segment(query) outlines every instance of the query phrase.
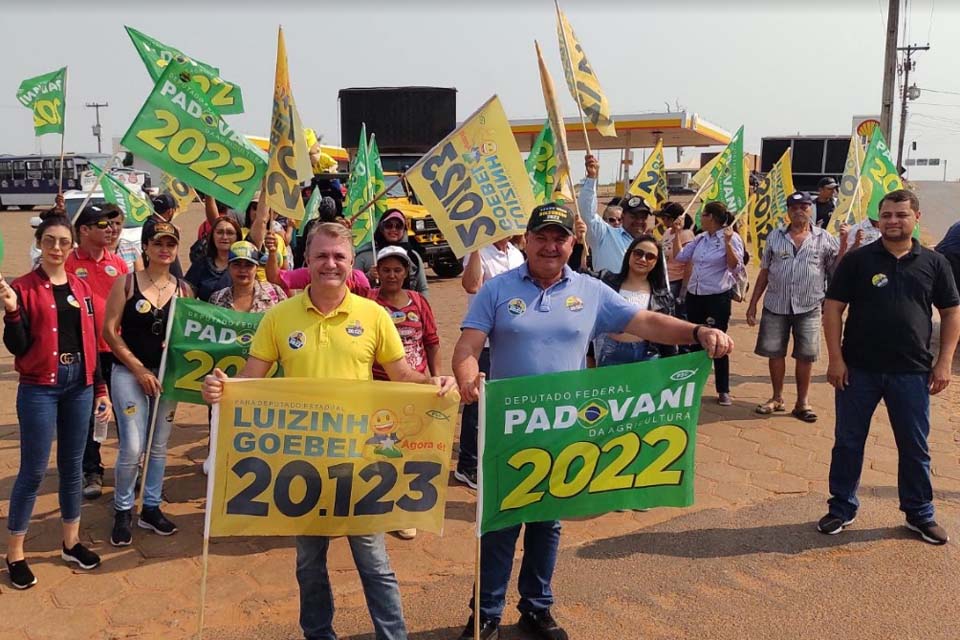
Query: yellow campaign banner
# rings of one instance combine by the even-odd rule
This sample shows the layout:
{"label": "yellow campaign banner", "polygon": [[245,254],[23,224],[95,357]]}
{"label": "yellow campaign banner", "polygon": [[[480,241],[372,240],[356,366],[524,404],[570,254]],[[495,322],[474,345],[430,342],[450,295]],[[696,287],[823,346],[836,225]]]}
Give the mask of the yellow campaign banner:
{"label": "yellow campaign banner", "polygon": [[713,172],[714,167],[720,159],[723,153],[718,153],[704,165],[691,177],[690,182],[694,183],[698,188],[703,187],[710,178]]}
{"label": "yellow campaign banner", "polygon": [[523,232],[535,200],[528,175],[506,115],[498,97],[494,95],[466,120],[406,172],[406,177],[420,200],[431,214],[456,256],[460,257],[501,239]]}
{"label": "yellow campaign banner", "polygon": [[662,139],[660,139],[627,191],[628,195],[635,195],[641,197],[650,208],[655,211],[668,199],[667,181],[664,169],[664,159]]}
{"label": "yellow campaign banner", "polygon": [[[859,222],[864,216],[864,209],[861,202],[863,193],[860,173],[866,151],[858,136],[851,136],[848,152],[838,192],[838,201],[826,228],[833,236],[839,236],[841,225],[855,221]],[[869,193],[866,200],[869,201]]]}
{"label": "yellow campaign banner", "polygon": [[439,398],[436,386],[405,383],[288,378],[234,379],[226,381],[218,412],[212,498],[209,510],[211,536],[258,535],[364,535],[410,528],[442,533],[452,440],[460,397],[455,392]]}
{"label": "yellow campaign banner", "polygon": [[[265,177],[267,205],[277,214],[299,221],[303,219],[305,212],[300,183],[312,177],[304,134],[290,86],[284,35],[281,27],[278,32],[277,54],[270,140],[269,160]],[[304,173],[302,166],[308,167]]]}
{"label": "yellow campaign banner", "polygon": [[582,48],[576,37],[571,25],[557,3],[556,6],[559,47],[566,81],[571,94],[582,110],[602,135],[608,137],[613,137],[617,135],[607,99],[601,88],[599,81]]}
{"label": "yellow campaign banner", "polygon": [[759,262],[767,237],[772,230],[787,220],[786,198],[794,192],[790,149],[787,149],[766,175],[751,198],[748,208],[750,219],[749,224],[753,254]]}
{"label": "yellow campaign banner", "polygon": [[159,183],[159,191],[162,193],[168,193],[176,200],[177,204],[176,217],[185,212],[189,205],[193,203],[198,196],[195,190],[181,180],[172,176],[166,172],[161,171]]}
{"label": "yellow campaign banner", "polygon": [[555,153],[557,157],[557,175],[556,184],[562,184],[562,178],[569,170],[570,165],[565,125],[557,104],[554,83],[543,58],[539,43],[535,41],[535,48],[537,52],[542,91],[544,98],[547,115],[550,125],[555,137]]}

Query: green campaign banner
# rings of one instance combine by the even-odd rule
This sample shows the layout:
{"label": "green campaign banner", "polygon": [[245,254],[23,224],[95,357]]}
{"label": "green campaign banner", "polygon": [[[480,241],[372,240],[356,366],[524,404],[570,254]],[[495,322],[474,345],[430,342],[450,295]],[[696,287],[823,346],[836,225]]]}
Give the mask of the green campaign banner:
{"label": "green campaign banner", "polygon": [[531,180],[531,184],[537,204],[541,204],[551,199],[557,187],[556,182],[558,162],[555,150],[556,140],[548,119],[538,135],[525,162],[525,168]]}
{"label": "green campaign banner", "polygon": [[361,210],[376,194],[372,193],[372,180],[370,174],[368,139],[364,122],[361,131],[357,151],[350,168],[350,174],[348,179],[346,200],[343,213],[352,230],[354,247],[358,248],[372,240],[375,230],[374,217],[375,213],[373,205],[361,214]]}
{"label": "green campaign banner", "polygon": [[694,454],[701,395],[712,366],[707,354],[703,351],[648,362],[486,382],[480,445],[479,529],[481,534],[522,523],[598,515],[618,509],[635,509],[662,506],[684,507],[694,503]]}
{"label": "green campaign banner", "polygon": [[240,87],[221,78],[217,68],[192,58],[175,48],[165,44],[127,25],[125,28],[134,46],[144,63],[153,82],[157,82],[172,60],[191,65],[192,79],[208,97],[210,103],[225,115],[244,113],[243,102]]}
{"label": "green campaign banner", "polygon": [[[371,198],[376,196],[383,192],[387,187],[382,165],[381,157],[374,132],[370,137],[368,152],[368,171],[371,181]],[[379,199],[373,206],[374,214],[374,219],[373,226],[376,227],[387,209],[386,196]]]}
{"label": "green campaign banner", "polygon": [[[241,312],[189,298],[175,298],[171,311],[160,377],[164,396],[180,402],[204,404],[200,391],[204,377],[218,367],[230,376],[236,376],[243,367],[253,338],[263,314]],[[277,376],[279,369],[275,363],[268,373],[268,377]]]}
{"label": "green campaign banner", "polygon": [[745,172],[744,162],[743,141],[744,126],[741,126],[726,147],[720,154],[710,173],[711,184],[702,195],[700,208],[697,213],[695,220],[698,227],[700,223],[700,213],[705,203],[715,201],[722,201],[731,213],[736,215],[748,206],[748,177]]}
{"label": "green campaign banner", "polygon": [[65,95],[66,81],[66,66],[56,71],[26,79],[20,84],[16,96],[23,106],[31,109],[34,119],[35,135],[39,136],[50,133],[64,133]]}
{"label": "green campaign banner", "polygon": [[194,68],[175,60],[170,62],[122,140],[122,145],[128,150],[199,191],[213,196],[236,210],[244,211],[259,186],[268,164],[265,155],[225,121],[220,111],[212,105],[199,86],[193,82]]}
{"label": "green campaign banner", "polygon": [[153,213],[152,206],[143,195],[134,193],[115,177],[91,161],[89,165],[93,174],[99,181],[100,186],[103,192],[105,201],[117,205],[125,214],[124,228],[142,227],[145,222]]}

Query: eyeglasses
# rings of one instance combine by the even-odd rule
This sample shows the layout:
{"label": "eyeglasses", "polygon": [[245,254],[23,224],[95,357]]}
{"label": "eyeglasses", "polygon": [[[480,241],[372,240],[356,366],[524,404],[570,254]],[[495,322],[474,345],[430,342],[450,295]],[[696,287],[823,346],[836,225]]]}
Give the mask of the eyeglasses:
{"label": "eyeglasses", "polygon": [[659,257],[658,253],[648,252],[638,249],[631,251],[632,257],[639,259],[643,259],[647,261],[656,261]]}
{"label": "eyeglasses", "polygon": [[120,228],[122,225],[122,220],[117,220],[101,219],[92,225],[102,230],[112,226]]}
{"label": "eyeglasses", "polygon": [[620,224],[621,222],[621,218],[617,217],[608,217],[607,219],[606,217],[606,222],[610,224]]}
{"label": "eyeglasses", "polygon": [[402,230],[405,226],[399,222],[387,222],[382,225],[384,229],[398,230]]}
{"label": "eyeglasses", "polygon": [[58,238],[53,236],[46,235],[41,238],[41,246],[46,249],[52,249],[58,246],[62,249],[66,250],[72,248],[73,244],[72,238],[62,237]]}

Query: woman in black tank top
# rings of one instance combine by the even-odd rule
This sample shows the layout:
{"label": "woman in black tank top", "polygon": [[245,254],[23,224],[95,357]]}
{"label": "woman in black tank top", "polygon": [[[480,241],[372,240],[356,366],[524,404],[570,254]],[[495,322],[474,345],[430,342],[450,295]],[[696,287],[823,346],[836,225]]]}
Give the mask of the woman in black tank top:
{"label": "woman in black tank top", "polygon": [[159,222],[144,231],[143,244],[147,267],[142,270],[117,281],[107,302],[104,336],[117,362],[111,372],[111,390],[117,421],[120,448],[115,468],[115,518],[110,540],[115,547],[131,544],[134,495],[139,459],[144,452],[152,426],[153,434],[146,462],[143,507],[137,525],[163,535],[172,535],[178,528],[159,511],[167,448],[177,403],[161,397],[161,384],[157,376],[163,350],[169,312],[175,296],[193,297],[189,285],[173,276],[170,270],[177,256],[179,233],[174,224]]}

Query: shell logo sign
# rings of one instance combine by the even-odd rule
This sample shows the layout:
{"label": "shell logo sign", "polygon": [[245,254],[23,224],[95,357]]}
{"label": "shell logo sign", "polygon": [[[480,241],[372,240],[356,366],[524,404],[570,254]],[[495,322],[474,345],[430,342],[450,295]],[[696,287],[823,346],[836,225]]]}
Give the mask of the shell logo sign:
{"label": "shell logo sign", "polygon": [[880,126],[880,116],[870,115],[853,116],[852,129],[856,135],[860,137],[869,139],[876,128]]}

